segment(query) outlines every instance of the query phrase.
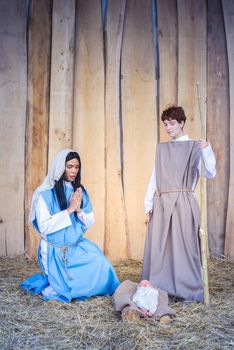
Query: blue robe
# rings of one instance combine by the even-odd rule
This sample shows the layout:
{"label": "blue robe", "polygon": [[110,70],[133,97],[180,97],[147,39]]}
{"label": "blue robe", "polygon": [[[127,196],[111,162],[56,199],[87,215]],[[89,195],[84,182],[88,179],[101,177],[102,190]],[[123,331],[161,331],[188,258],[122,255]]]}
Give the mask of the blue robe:
{"label": "blue robe", "polygon": [[[46,236],[47,242],[47,255],[48,277],[45,273],[39,246],[38,253],[38,259],[42,270],[42,274],[36,274],[21,283],[20,286],[34,294],[40,294],[50,284],[57,294],[44,297],[44,300],[53,299],[59,300],[65,302],[69,302],[74,298],[83,300],[90,297],[100,295],[112,295],[119,284],[119,281],[115,271],[111,264],[96,244],[83,237],[86,230],[84,223],[74,213],[70,215],[72,225],[65,228],[54,233],[51,233]],[[41,192],[41,193],[47,205],[51,215],[53,215],[61,211],[55,193],[54,189]],[[82,190],[82,197],[83,203],[82,210],[87,213],[91,212],[92,206],[88,195],[84,188]],[[73,189],[66,186],[65,194],[68,202],[73,191]],[[40,234],[36,218],[32,224]]]}

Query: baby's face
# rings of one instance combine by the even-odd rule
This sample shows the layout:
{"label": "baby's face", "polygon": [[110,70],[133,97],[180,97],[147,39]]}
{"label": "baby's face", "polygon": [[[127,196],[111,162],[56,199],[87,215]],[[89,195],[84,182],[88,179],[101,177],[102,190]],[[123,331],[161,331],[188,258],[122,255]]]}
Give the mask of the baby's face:
{"label": "baby's face", "polygon": [[152,287],[152,283],[151,285],[150,281],[146,280],[143,280],[138,284],[142,287]]}

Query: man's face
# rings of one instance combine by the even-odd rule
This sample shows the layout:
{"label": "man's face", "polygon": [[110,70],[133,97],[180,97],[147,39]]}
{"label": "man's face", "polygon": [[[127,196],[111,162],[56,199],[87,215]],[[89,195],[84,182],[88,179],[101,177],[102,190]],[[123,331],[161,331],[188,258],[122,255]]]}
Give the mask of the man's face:
{"label": "man's face", "polygon": [[164,126],[165,130],[170,137],[174,139],[176,139],[181,136],[183,135],[183,128],[184,124],[183,120],[180,124],[176,119],[173,119],[169,120],[164,120]]}

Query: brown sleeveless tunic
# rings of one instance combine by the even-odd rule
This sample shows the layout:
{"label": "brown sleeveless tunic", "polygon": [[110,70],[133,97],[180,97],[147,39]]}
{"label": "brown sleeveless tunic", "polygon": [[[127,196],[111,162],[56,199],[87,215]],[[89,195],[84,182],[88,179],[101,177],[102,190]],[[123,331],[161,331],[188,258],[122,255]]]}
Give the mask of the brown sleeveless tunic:
{"label": "brown sleeveless tunic", "polygon": [[162,143],[157,145],[156,156],[156,176],[157,190],[154,197],[154,202],[153,213],[149,222],[145,245],[143,262],[142,279],[146,279],[150,280],[152,284],[164,290],[170,295],[193,301],[199,301],[203,300],[203,288],[201,270],[201,259],[199,241],[199,237],[200,213],[197,201],[192,190],[197,177],[198,165],[201,156],[201,152],[197,145],[194,141],[184,141],[178,142],[173,141]]}

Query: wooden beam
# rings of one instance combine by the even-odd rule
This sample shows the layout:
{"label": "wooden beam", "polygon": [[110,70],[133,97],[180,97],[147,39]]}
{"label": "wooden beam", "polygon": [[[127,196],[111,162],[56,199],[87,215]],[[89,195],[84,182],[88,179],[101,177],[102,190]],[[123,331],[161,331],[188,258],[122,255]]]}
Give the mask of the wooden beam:
{"label": "wooden beam", "polygon": [[163,110],[164,110],[173,104],[177,105],[178,69],[178,58],[177,54],[178,44],[178,31],[177,8],[177,0],[165,0],[161,1],[157,1],[157,29],[159,66],[159,108],[160,142],[169,140],[169,138],[160,119]]}
{"label": "wooden beam", "polygon": [[183,106],[188,117],[185,126],[185,132],[187,129],[191,138],[198,139],[200,134],[200,125],[199,110],[197,100],[196,82],[199,81],[201,94],[201,109],[203,114],[207,113],[206,101],[207,95],[206,75],[207,47],[207,28],[206,3],[202,0],[192,0],[188,1],[184,0],[177,0],[178,12],[178,104]]}
{"label": "wooden beam", "polygon": [[106,64],[105,69],[106,73],[105,80],[105,122],[106,180],[105,216],[105,226],[106,230],[105,239],[105,253],[114,261],[118,261],[129,257],[128,246],[128,230],[126,218],[126,211],[123,190],[121,152],[121,125],[120,90],[120,69],[122,42],[126,3],[126,0],[109,0],[107,4],[107,13],[105,58]]}
{"label": "wooden beam", "polygon": [[48,133],[49,93],[50,63],[51,33],[52,0],[31,0],[29,4],[28,41],[28,100],[27,117],[26,140],[26,168],[25,191],[25,205],[26,255],[29,259],[35,257],[39,240],[39,236],[28,221],[28,217],[31,204],[32,195],[37,186],[39,186],[47,172]]}
{"label": "wooden beam", "polygon": [[72,130],[73,108],[73,88],[74,66],[74,52],[75,22],[76,4],[75,0],[64,1],[62,0],[53,0],[52,40],[51,57],[50,99],[49,132],[49,144],[48,159],[50,164],[56,154],[61,150],[65,148],[71,148],[72,144]]}
{"label": "wooden beam", "polygon": [[26,77],[26,1],[11,0],[1,0],[0,5],[0,70],[1,74],[0,91],[0,111],[1,121],[0,134],[1,146],[0,169],[0,200],[1,204],[0,215],[0,255],[16,255],[24,253],[24,194],[25,158],[24,151],[25,143],[26,87],[27,78]]}
{"label": "wooden beam", "polygon": [[229,81],[229,125],[230,145],[229,156],[230,166],[229,189],[228,198],[227,219],[226,224],[225,247],[225,255],[229,258],[234,261],[234,204],[233,200],[234,196],[234,145],[233,141],[234,129],[234,2],[229,0],[222,0],[224,19],[226,36],[227,52],[228,63]]}
{"label": "wooden beam", "polygon": [[101,9],[101,2],[96,0],[77,0],[76,37],[75,79],[74,94],[74,116],[73,139],[73,146],[79,153],[81,157],[82,167],[82,182],[88,190],[93,206],[96,221],[94,226],[89,231],[86,236],[97,243],[103,250],[104,246],[105,216],[105,132],[104,109],[104,71],[103,48],[103,39]]}
{"label": "wooden beam", "polygon": [[211,143],[216,157],[217,165],[217,173],[215,178],[207,182],[208,211],[207,215],[209,235],[209,246],[212,255],[223,255],[224,251],[225,232],[227,211],[228,192],[229,180],[229,145],[229,101],[228,96],[229,92],[228,79],[228,65],[226,49],[226,42],[224,24],[221,0],[208,0],[208,60],[207,69],[208,99],[207,138]]}
{"label": "wooden beam", "polygon": [[129,233],[129,247],[130,257],[134,259],[142,259],[146,229],[144,209],[144,199],[147,187],[154,163],[155,153],[155,145],[157,142],[157,119],[155,65],[152,2],[151,0],[128,0],[127,4],[124,27],[121,67],[121,88],[123,140],[123,183]]}
{"label": "wooden beam", "polygon": [[[184,108],[187,118],[184,130],[193,139],[198,140],[200,137],[200,129],[201,123],[200,116],[200,111],[205,120],[207,112],[207,63],[207,12],[206,3],[202,0],[192,0],[188,1],[184,0],[177,0],[178,20],[178,104]],[[198,184],[196,191],[197,197],[201,207],[200,185]],[[197,82],[199,82],[200,98],[200,110],[199,109],[197,91]],[[207,215],[206,212],[204,221],[207,222]],[[204,230],[207,232],[207,224],[205,224]],[[206,199],[206,192],[204,196]],[[205,206],[207,204],[205,199]]]}

